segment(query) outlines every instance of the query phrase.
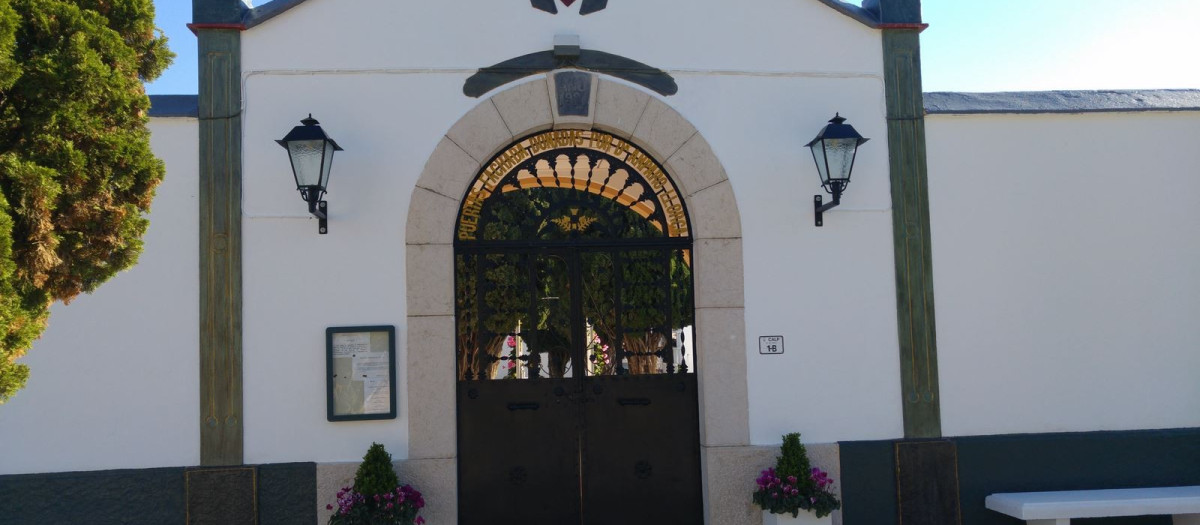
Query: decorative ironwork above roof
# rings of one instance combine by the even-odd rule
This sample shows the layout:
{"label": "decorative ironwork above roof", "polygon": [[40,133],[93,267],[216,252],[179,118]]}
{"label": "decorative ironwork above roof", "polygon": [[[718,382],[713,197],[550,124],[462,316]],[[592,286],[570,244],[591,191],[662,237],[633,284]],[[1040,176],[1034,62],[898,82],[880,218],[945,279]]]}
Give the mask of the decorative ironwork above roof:
{"label": "decorative ironwork above roof", "polygon": [[[583,0],[579,13],[581,15],[587,15],[605,9],[609,0]],[[532,7],[553,14],[558,14],[556,0],[530,0]],[[577,0],[560,0],[565,6],[569,7]]]}

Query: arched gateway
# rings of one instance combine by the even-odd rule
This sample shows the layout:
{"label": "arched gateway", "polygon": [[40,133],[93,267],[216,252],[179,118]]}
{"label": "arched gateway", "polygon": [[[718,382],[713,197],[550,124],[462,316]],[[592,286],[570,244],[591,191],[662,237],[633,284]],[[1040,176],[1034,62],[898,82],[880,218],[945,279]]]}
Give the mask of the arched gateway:
{"label": "arched gateway", "polygon": [[689,224],[680,194],[659,164],[633,144],[601,131],[561,130],[535,134],[517,142],[490,161],[471,185],[460,209],[455,243],[459,470],[459,519],[462,524],[524,523],[537,524],[594,523],[658,524],[702,522],[695,356],[688,351],[694,322]]}
{"label": "arched gateway", "polygon": [[[748,497],[726,488],[742,482],[736,457],[748,442],[746,375],[740,223],[731,185],[704,138],[673,109],[645,92],[591,75],[572,71],[552,73],[492,95],[452,127],[427,163],[412,196],[407,227],[408,334],[406,347],[410,467],[418,476],[457,492],[461,504],[437,511],[462,523],[631,523],[631,508],[651,523],[733,523],[747,520]],[[571,77],[571,91],[559,91],[559,77]]]}

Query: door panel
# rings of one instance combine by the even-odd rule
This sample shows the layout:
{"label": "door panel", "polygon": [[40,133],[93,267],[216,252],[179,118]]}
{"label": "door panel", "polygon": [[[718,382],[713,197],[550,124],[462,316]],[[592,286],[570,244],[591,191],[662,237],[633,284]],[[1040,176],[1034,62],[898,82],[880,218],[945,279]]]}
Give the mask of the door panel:
{"label": "door panel", "polygon": [[580,415],[572,395],[573,380],[530,380],[460,381],[458,387],[459,477],[459,519],[462,524],[574,524],[580,521],[579,474],[578,463]]}
{"label": "door panel", "polygon": [[699,461],[697,383],[694,374],[605,377],[590,378],[585,381],[588,400],[585,404],[582,464],[584,525],[629,524],[664,525],[669,524],[692,525],[702,523]]}

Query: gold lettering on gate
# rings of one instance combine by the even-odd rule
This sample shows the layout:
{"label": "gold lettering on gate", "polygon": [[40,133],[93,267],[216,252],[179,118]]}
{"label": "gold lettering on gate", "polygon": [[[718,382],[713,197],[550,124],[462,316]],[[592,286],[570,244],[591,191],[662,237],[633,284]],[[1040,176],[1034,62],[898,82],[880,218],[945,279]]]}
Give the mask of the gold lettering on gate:
{"label": "gold lettering on gate", "polygon": [[[587,130],[557,130],[538,134],[525,139],[497,155],[476,178],[462,204],[457,236],[462,241],[476,240],[484,204],[493,195],[509,191],[542,187],[578,189],[613,200],[647,219],[658,210],[662,210],[668,237],[689,236],[689,228],[681,197],[670,179],[657,162],[636,146],[618,137],[603,132]],[[556,155],[552,151],[578,147],[607,155],[621,162],[614,165],[602,158],[593,164],[583,154],[573,158],[565,152]],[[638,177],[645,182],[648,188],[637,182]],[[652,222],[657,228],[663,227],[657,222]],[[619,164],[624,163],[632,174]],[[504,182],[503,190],[496,190]]]}

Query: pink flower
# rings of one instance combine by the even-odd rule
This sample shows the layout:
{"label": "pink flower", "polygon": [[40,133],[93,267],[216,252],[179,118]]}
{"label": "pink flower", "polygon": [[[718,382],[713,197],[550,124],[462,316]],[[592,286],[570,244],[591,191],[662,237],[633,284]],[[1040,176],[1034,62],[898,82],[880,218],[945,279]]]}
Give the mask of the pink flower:
{"label": "pink flower", "polygon": [[425,521],[423,517],[418,516],[415,521],[415,525],[424,525]]}
{"label": "pink flower", "polygon": [[515,347],[516,345],[516,340],[514,336],[508,336],[506,340],[506,345],[509,347]]}
{"label": "pink flower", "polygon": [[515,361],[509,361],[507,364],[507,368],[510,369],[512,369],[516,367],[516,365]]}
{"label": "pink flower", "polygon": [[333,509],[333,505],[331,504],[327,504],[326,507],[327,510],[331,510]]}
{"label": "pink flower", "polygon": [[828,474],[819,468],[811,468],[811,478],[819,488],[823,489],[833,483],[833,480],[828,478]]}

